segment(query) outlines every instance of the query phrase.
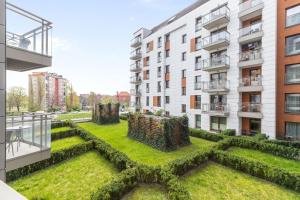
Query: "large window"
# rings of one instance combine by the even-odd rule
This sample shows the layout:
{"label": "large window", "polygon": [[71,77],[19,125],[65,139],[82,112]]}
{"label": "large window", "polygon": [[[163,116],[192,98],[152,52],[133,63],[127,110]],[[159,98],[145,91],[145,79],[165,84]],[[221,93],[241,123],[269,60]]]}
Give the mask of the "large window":
{"label": "large window", "polygon": [[200,95],[196,95],[195,98],[195,108],[197,109],[201,109],[201,96]]}
{"label": "large window", "polygon": [[195,115],[195,127],[197,128],[201,128],[201,115]]}
{"label": "large window", "polygon": [[201,90],[201,75],[197,76],[195,76],[195,90]]}
{"label": "large window", "polygon": [[166,104],[170,104],[170,96],[165,96],[165,102]]}
{"label": "large window", "polygon": [[295,113],[300,114],[300,93],[298,94],[286,94],[286,112],[291,113]]}
{"label": "large window", "polygon": [[286,84],[291,84],[300,83],[300,64],[293,64],[295,65],[290,65],[286,66],[286,70],[285,74],[286,80],[285,79]]}
{"label": "large window", "polygon": [[300,5],[297,5],[297,6],[290,8],[286,10],[286,27],[287,27],[295,25],[300,24]]}
{"label": "large window", "polygon": [[218,132],[226,130],[227,124],[227,119],[223,117],[211,117],[210,124],[211,130],[214,131],[218,131]]}
{"label": "large window", "polygon": [[289,138],[298,139],[299,141],[300,137],[300,123],[286,122],[286,126],[285,130],[286,132],[286,137],[291,137]]}
{"label": "large window", "polygon": [[150,99],[148,95],[146,98],[146,106],[149,106],[150,103]]}
{"label": "large window", "polygon": [[300,34],[292,36],[286,38],[286,55],[291,55],[300,54]]}
{"label": "large window", "polygon": [[182,104],[182,113],[186,113],[186,104]]}

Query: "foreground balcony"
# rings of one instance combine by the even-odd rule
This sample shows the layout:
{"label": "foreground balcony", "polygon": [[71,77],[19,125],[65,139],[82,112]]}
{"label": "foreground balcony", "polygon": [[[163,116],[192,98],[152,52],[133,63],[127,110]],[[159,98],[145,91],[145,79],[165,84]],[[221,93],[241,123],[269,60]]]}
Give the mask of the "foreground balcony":
{"label": "foreground balcony", "polygon": [[139,64],[136,63],[134,64],[132,64],[130,68],[130,71],[135,73],[143,71],[142,70],[141,63],[137,63]]}
{"label": "foreground balcony", "polygon": [[226,31],[222,31],[222,32],[203,38],[203,44],[202,48],[208,51],[216,50],[221,48],[225,48],[225,47],[229,46],[230,42],[230,34]]}
{"label": "foreground balcony", "polygon": [[202,82],[202,91],[208,93],[225,93],[229,92],[230,84],[230,82],[226,80],[215,80],[217,81]]}
{"label": "foreground balcony", "polygon": [[247,68],[261,66],[263,63],[264,62],[262,56],[262,50],[260,47],[259,49],[251,50],[240,53],[239,60],[239,64],[238,64],[240,68]]}
{"label": "foreground balcony", "polygon": [[239,18],[244,21],[258,16],[262,15],[262,11],[264,7],[264,3],[263,0],[248,0],[240,4],[239,9]]}
{"label": "foreground balcony", "polygon": [[135,77],[137,76],[134,76],[130,78],[130,82],[131,84],[140,85],[142,83],[142,79],[141,76]]}
{"label": "foreground balcony", "polygon": [[141,46],[142,44],[142,38],[141,37],[138,37],[134,38],[131,42],[131,47],[136,48]]}
{"label": "foreground balcony", "polygon": [[239,110],[238,115],[239,117],[248,118],[252,118],[261,119],[263,118],[262,109],[262,104],[248,102],[244,103],[244,102],[239,105]]}
{"label": "foreground balcony", "polygon": [[7,24],[16,24],[16,29],[14,26],[14,30],[10,30],[9,26],[7,27],[6,34],[6,45],[7,69],[15,71],[26,71],[46,67],[52,66],[52,57],[51,55],[52,43],[51,39],[52,23],[36,15],[22,9],[10,3],[6,3],[7,16]]}
{"label": "foreground balcony", "polygon": [[8,116],[6,123],[6,165],[7,171],[9,171],[46,159],[50,158],[51,131],[51,119],[47,115],[41,114],[23,114],[20,116]]}
{"label": "foreground balcony", "polygon": [[212,71],[216,71],[220,70],[229,69],[230,65],[230,58],[228,56],[224,55],[225,56],[221,56],[207,59],[203,60],[203,66],[202,70],[205,71],[211,72]]}
{"label": "foreground balcony", "polygon": [[135,51],[137,50],[133,51],[132,50],[130,59],[133,60],[140,60],[142,58],[142,54],[141,51]]}
{"label": "foreground balcony", "polygon": [[260,77],[245,77],[241,79],[240,78],[239,89],[238,87],[239,92],[259,92],[263,91],[262,80],[262,76],[258,76]]}
{"label": "foreground balcony", "polygon": [[211,116],[216,116],[225,117],[229,116],[230,112],[229,105],[221,103],[216,103],[218,104],[202,104],[202,113],[207,114],[209,114]]}
{"label": "foreground balcony", "polygon": [[252,42],[261,40],[263,36],[262,23],[263,22],[258,22],[260,23],[257,23],[247,27],[241,28],[240,31],[239,43],[241,44],[245,44],[250,43]]}
{"label": "foreground balcony", "polygon": [[211,12],[203,17],[202,20],[202,25],[205,29],[210,30],[214,28],[219,27],[226,24],[230,21],[230,11],[228,7],[226,6],[224,6],[216,10]]}

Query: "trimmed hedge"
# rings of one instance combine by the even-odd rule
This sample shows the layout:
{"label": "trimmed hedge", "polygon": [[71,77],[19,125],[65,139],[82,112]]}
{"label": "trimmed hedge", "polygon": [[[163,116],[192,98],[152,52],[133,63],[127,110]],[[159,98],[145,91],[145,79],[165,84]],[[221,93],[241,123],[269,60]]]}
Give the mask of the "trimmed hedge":
{"label": "trimmed hedge", "polygon": [[59,128],[72,126],[72,121],[68,120],[64,121],[55,121],[51,122],[51,129]]}
{"label": "trimmed hedge", "polygon": [[278,140],[266,140],[263,142],[268,143],[275,144],[284,146],[296,148],[300,149],[300,141],[294,141]]}
{"label": "trimmed hedge", "polygon": [[71,130],[64,131],[53,133],[51,133],[51,141],[55,141],[61,139],[67,138],[69,137],[76,136],[77,134],[75,129],[71,129]]}
{"label": "trimmed hedge", "polygon": [[120,114],[119,118],[122,120],[123,120],[127,121],[128,119],[128,115],[130,114]]}
{"label": "trimmed hedge", "polygon": [[64,149],[51,153],[51,157],[48,159],[40,161],[24,167],[14,170],[10,171],[6,173],[6,177],[8,182],[13,181],[21,177],[28,175],[32,173],[46,168],[72,158],[75,156],[77,156],[87,152],[93,149],[93,145],[94,146],[92,142],[87,142],[85,143],[76,145],[72,147],[65,149]]}
{"label": "trimmed hedge", "polygon": [[236,136],[236,130],[234,129],[227,129],[223,131],[222,130],[222,134],[228,136]]}
{"label": "trimmed hedge", "polygon": [[224,139],[224,136],[223,136],[219,134],[210,133],[210,132],[204,130],[191,128],[189,129],[190,131],[190,136],[203,139],[212,141],[216,142],[220,141]]}
{"label": "trimmed hedge", "polygon": [[248,160],[247,159],[236,156],[223,151],[214,150],[213,157],[212,156],[213,161],[217,162],[221,164],[232,168],[249,174],[258,177],[278,184],[294,190],[300,192],[300,175],[291,173],[284,170],[266,165],[256,161]]}

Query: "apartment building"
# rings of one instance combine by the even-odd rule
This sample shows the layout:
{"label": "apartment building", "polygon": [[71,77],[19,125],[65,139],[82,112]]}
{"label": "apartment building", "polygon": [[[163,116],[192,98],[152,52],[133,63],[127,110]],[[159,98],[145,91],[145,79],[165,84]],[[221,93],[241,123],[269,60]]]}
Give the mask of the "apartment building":
{"label": "apartment building", "polygon": [[66,109],[66,98],[68,90],[69,81],[62,76],[55,73],[43,72],[34,72],[29,75],[28,79],[29,87],[29,106],[34,110],[38,109],[39,110],[50,111],[60,109],[58,110],[65,111]]}
{"label": "apartment building", "polygon": [[[4,0],[0,0],[0,180],[5,181],[6,172],[50,157],[50,133],[49,124],[51,124],[47,117],[42,115],[28,116],[24,116],[13,119],[6,115],[5,105],[6,81],[6,70],[22,72],[51,66],[52,62],[51,49],[51,35],[52,23],[47,20],[9,3]],[[12,140],[13,134],[20,132],[21,130],[24,137],[22,141],[18,141],[18,144]],[[12,149],[13,145],[16,148]],[[35,132],[39,130],[38,134]],[[20,197],[18,199],[24,199]]]}
{"label": "apartment building", "polygon": [[[296,6],[293,11],[289,11],[290,6],[300,4],[300,1],[246,0],[237,1],[219,0],[200,0],[176,14],[152,29],[143,28],[135,32],[131,44],[132,52],[130,58],[132,62],[130,69],[131,73],[131,104],[133,110],[142,112],[163,110],[166,115],[177,116],[186,114],[189,118],[189,126],[215,132],[219,132],[225,129],[235,129],[239,135],[252,135],[259,132],[267,134],[271,138],[283,138],[290,137],[299,139],[299,107],[299,97],[300,87],[296,84],[286,84],[284,80],[286,76],[299,83],[299,57],[287,55],[285,49],[293,49],[297,48],[297,38],[289,40],[288,36],[300,33],[300,28],[294,25],[289,28],[285,25],[286,19],[292,24],[299,19],[299,12]],[[285,108],[292,109],[294,113],[287,113]],[[292,19],[285,15],[295,15]],[[293,64],[287,71],[285,67]],[[294,47],[287,47],[290,43]],[[293,131],[293,135],[289,135]]]}

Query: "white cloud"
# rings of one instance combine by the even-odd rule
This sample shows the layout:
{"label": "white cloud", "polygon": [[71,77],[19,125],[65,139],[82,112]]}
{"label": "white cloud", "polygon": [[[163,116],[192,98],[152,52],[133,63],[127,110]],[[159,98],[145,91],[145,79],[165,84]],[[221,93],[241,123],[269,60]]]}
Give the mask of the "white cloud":
{"label": "white cloud", "polygon": [[63,51],[67,51],[71,49],[71,43],[67,40],[57,37],[53,37],[55,38],[52,38],[52,43],[53,51],[59,51],[57,50]]}

